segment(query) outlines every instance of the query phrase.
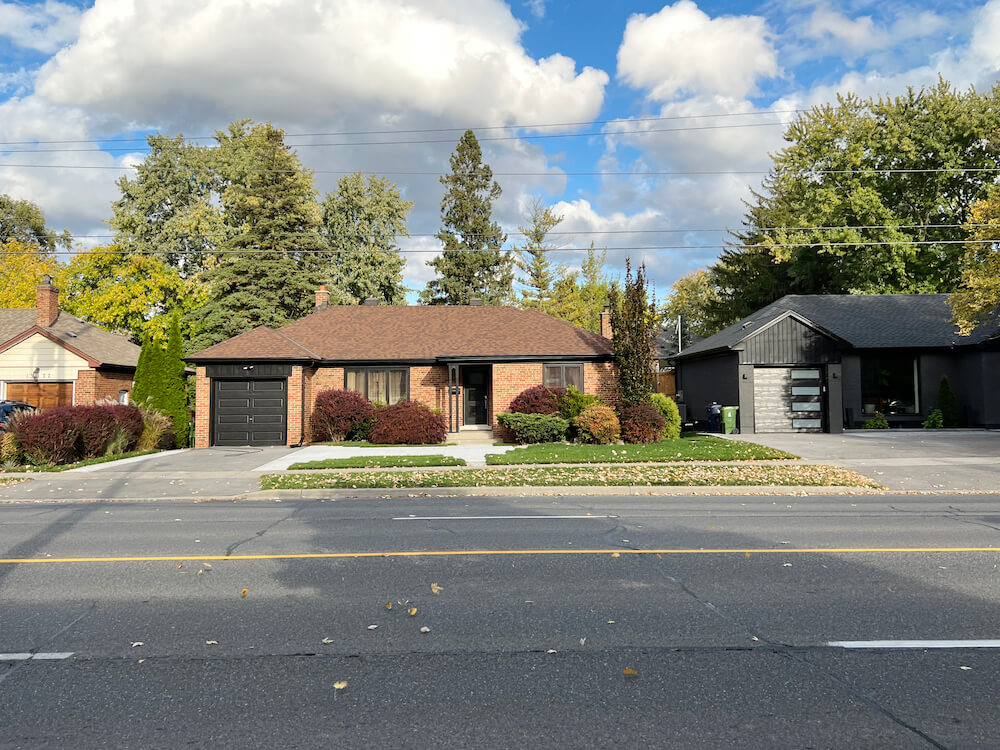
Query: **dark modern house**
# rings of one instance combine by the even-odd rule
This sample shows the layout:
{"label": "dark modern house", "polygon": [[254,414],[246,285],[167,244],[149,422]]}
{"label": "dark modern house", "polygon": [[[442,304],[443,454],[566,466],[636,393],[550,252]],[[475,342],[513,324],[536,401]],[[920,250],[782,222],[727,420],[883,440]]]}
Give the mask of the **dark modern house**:
{"label": "dark modern house", "polygon": [[740,432],[836,432],[859,427],[876,413],[884,414],[892,427],[918,427],[935,407],[941,378],[946,376],[956,394],[965,424],[971,426],[1000,427],[1000,323],[994,321],[962,337],[954,326],[947,295],[787,295],[725,329],[681,351],[675,358],[679,389],[691,419],[704,419],[711,401],[739,407]]}

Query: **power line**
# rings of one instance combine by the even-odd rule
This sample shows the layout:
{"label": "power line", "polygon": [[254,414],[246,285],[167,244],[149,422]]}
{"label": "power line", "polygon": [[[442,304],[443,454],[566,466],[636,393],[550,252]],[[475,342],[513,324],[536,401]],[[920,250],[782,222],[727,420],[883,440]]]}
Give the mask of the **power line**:
{"label": "power line", "polygon": [[[809,226],[787,227],[763,227],[756,230],[762,233],[773,232],[867,230],[888,229],[937,229],[976,228],[994,226],[991,224],[894,224],[872,225]],[[728,228],[665,228],[663,229],[631,229],[559,231],[547,232],[546,237],[559,236],[641,234],[690,234],[727,233],[732,231]],[[382,235],[376,238],[396,240],[405,238],[426,237],[437,237],[439,232],[427,232],[402,235]],[[117,234],[73,234],[72,238],[102,239],[115,238]],[[311,232],[284,232],[268,236],[277,237],[291,237],[314,236]],[[526,232],[510,230],[503,233],[509,236],[526,236]],[[184,238],[206,237],[200,234],[175,235]],[[369,237],[357,235],[351,239],[367,241]],[[466,234],[467,238],[480,238],[485,235]],[[1,241],[11,238],[0,238]]]}
{"label": "power line", "polygon": [[[611,252],[618,251],[711,250],[738,247],[758,249],[797,248],[827,247],[890,246],[962,245],[973,244],[997,244],[998,240],[969,240],[901,240],[897,241],[817,243],[761,243],[748,245],[730,244],[626,246],[611,246],[598,249]],[[328,248],[291,248],[275,250],[257,248],[227,249],[206,251],[205,255],[220,255],[235,254],[258,255],[270,254],[285,255],[292,254],[307,255],[350,254],[367,252],[363,250]],[[197,251],[185,251],[155,250],[140,252],[127,249],[103,248],[89,252],[120,255],[131,254],[149,255],[172,254],[183,256],[192,255]],[[398,248],[390,251],[397,254],[423,254],[444,252],[441,248],[422,248],[406,249]],[[37,250],[0,250],[0,255],[14,255],[35,254]],[[551,248],[549,252],[582,252],[588,248]],[[457,249],[457,252],[495,252],[474,248]]]}
{"label": "power line", "polygon": [[[716,176],[739,175],[768,175],[773,170],[672,170],[668,171],[587,171],[509,172],[493,171],[494,176],[508,176],[560,178],[570,176]],[[938,167],[934,168],[868,168],[833,170],[800,170],[800,175],[853,175],[928,174],[945,173],[956,174],[991,173],[1000,172],[1000,167],[967,168],[963,167]],[[0,161],[0,169],[7,168],[83,169],[125,171],[141,168],[143,164],[113,166],[109,165],[39,164],[6,164]],[[436,171],[381,171],[362,173],[368,176],[431,176],[440,177],[443,173]],[[315,174],[330,174],[345,175],[358,173],[360,170],[326,170],[304,168]],[[245,169],[251,173],[296,173],[298,169]],[[147,169],[151,174],[185,170],[190,168],[179,166],[166,168]],[[19,151],[13,153],[41,153],[37,151]],[[102,153],[98,150],[90,149],[85,152]]]}
{"label": "power line", "polygon": [[[682,132],[786,125],[780,121],[769,122],[695,126],[676,128],[654,128],[641,130],[546,134],[532,134],[505,136],[494,136],[478,138],[478,142],[487,142],[554,139],[559,138],[603,137],[613,136],[644,135],[655,133]],[[358,141],[290,144],[290,148],[381,146],[436,144],[455,144],[454,138],[442,138],[438,139],[418,139],[387,141]],[[137,150],[133,148],[110,148],[70,149],[5,149],[5,153],[130,153]]]}
{"label": "power line", "polygon": [[[416,134],[440,132],[456,132],[494,130],[518,130],[537,129],[547,127],[574,127],[588,125],[602,125],[619,123],[650,122],[765,115],[796,114],[809,111],[805,109],[788,109],[784,110],[758,110],[747,112],[738,112],[630,118],[553,123],[498,125],[471,127],[453,127],[410,129],[394,129],[351,131],[334,131],[311,133],[286,133],[285,138],[323,137],[342,136]],[[113,143],[146,142],[149,136],[138,138],[113,138],[12,141],[4,142],[0,140],[0,145],[18,145],[80,143]],[[202,136],[165,136],[158,133],[154,135],[171,139],[182,138],[186,141],[214,140],[216,135]]]}

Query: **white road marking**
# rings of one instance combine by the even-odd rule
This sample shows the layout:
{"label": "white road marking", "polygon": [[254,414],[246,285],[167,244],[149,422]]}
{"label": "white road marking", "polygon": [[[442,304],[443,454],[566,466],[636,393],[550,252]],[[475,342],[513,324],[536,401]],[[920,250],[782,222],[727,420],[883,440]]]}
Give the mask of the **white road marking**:
{"label": "white road marking", "polygon": [[950,649],[973,648],[1000,648],[1000,640],[871,640],[869,641],[836,641],[828,642],[826,646],[850,649]]}
{"label": "white road marking", "polygon": [[49,660],[63,660],[69,658],[75,652],[43,652],[39,653],[0,653],[0,662],[5,661]]}
{"label": "white road marking", "polygon": [[618,518],[618,516],[610,515],[575,515],[541,516],[513,515],[509,516],[418,516],[396,517],[391,519],[395,521],[405,521],[428,520],[438,521],[443,520],[449,521],[454,520],[548,520],[563,519],[580,520],[603,519]]}

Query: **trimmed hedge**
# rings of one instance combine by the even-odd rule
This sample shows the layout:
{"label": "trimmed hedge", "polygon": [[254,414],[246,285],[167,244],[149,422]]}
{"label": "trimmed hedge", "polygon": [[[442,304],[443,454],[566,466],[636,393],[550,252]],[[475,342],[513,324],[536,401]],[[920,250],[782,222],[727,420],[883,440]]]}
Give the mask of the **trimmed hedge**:
{"label": "trimmed hedge", "polygon": [[580,442],[587,443],[608,444],[618,441],[620,434],[620,423],[618,418],[610,407],[599,404],[592,404],[586,408],[572,421],[577,430]]}
{"label": "trimmed hedge", "polygon": [[513,433],[516,441],[521,444],[559,442],[564,440],[569,427],[569,422],[554,414],[530,413],[502,413],[497,415],[497,420],[500,425]]}
{"label": "trimmed hedge", "polygon": [[679,410],[676,403],[672,398],[660,393],[653,393],[650,397],[650,401],[654,407],[656,407],[665,420],[665,428],[663,436],[664,439],[672,440],[680,437],[682,425]]}
{"label": "trimmed hedge", "polygon": [[620,414],[621,436],[626,443],[651,443],[660,440],[666,426],[666,422],[659,410],[651,403],[641,403],[623,409]]}
{"label": "trimmed hedge", "polygon": [[350,390],[329,389],[319,392],[316,396],[311,421],[314,438],[319,441],[341,441],[346,438],[357,439],[366,439],[370,430],[374,412],[373,405],[360,393]]}
{"label": "trimmed hedge", "polygon": [[559,410],[560,402],[566,394],[566,388],[549,388],[543,385],[537,385],[526,389],[513,399],[510,405],[510,412],[524,414],[541,414],[545,415],[556,414]]}
{"label": "trimmed hedge", "polygon": [[374,412],[375,421],[370,433],[370,442],[378,444],[431,444],[444,442],[447,432],[445,417],[440,412],[436,412],[420,402],[405,400],[392,405],[378,407]]}

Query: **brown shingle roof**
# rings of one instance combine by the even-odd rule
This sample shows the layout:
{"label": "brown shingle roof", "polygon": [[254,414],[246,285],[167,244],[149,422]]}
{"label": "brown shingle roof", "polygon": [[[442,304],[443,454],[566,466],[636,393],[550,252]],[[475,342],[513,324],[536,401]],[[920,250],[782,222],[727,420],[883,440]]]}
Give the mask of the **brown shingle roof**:
{"label": "brown shingle roof", "polygon": [[[140,348],[124,337],[107,331],[85,322],[61,310],[54,324],[43,329],[55,338],[105,366],[136,367]],[[6,343],[34,327],[37,319],[36,308],[28,309],[0,309],[0,346]]]}
{"label": "brown shingle roof", "polygon": [[[319,311],[283,327],[279,332],[317,359],[339,361],[391,360],[414,361],[467,357],[498,358],[546,356],[608,357],[611,353],[610,342],[598,335],[537,311],[506,307],[470,306],[338,306]],[[292,347],[279,344],[277,338],[260,334],[259,344],[246,337],[258,331],[277,332],[258,328],[192,355],[190,360],[277,358],[303,358],[302,353],[292,354]]]}
{"label": "brown shingle roof", "polygon": [[278,359],[282,360],[293,359],[321,359],[318,355],[301,346],[280,331],[270,329],[264,326],[259,326],[201,351],[187,359]]}

